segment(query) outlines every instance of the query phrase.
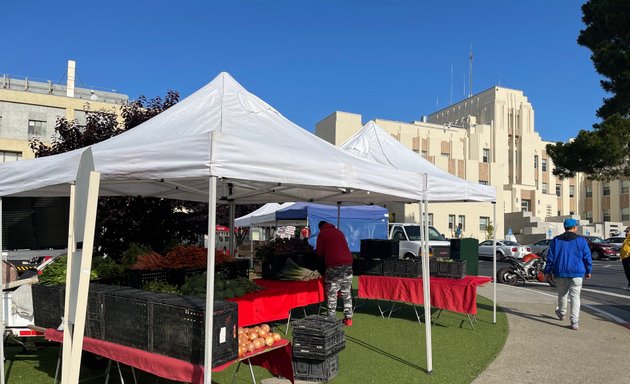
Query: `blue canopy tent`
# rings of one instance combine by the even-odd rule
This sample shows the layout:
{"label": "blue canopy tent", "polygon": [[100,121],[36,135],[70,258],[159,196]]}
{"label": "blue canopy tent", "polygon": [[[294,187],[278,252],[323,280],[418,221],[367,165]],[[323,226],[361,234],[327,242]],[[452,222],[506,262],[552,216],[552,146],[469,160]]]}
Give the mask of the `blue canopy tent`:
{"label": "blue canopy tent", "polygon": [[388,239],[388,209],[374,205],[350,206],[337,206],[298,202],[288,207],[276,211],[276,220],[280,226],[282,220],[305,220],[312,231],[308,241],[315,248],[318,232],[318,223],[323,220],[337,226],[345,235],[351,252],[359,252],[361,239]]}

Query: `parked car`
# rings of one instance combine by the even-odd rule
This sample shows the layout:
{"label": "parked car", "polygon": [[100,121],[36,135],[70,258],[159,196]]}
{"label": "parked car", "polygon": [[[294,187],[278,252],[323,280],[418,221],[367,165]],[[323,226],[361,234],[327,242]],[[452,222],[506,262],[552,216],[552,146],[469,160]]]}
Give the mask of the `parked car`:
{"label": "parked car", "polygon": [[548,248],[551,241],[551,239],[544,239],[529,245],[525,245],[531,248],[531,252],[539,255],[547,248]]}
{"label": "parked car", "polygon": [[614,236],[606,239],[604,240],[607,242],[611,244],[618,250],[620,250],[622,246],[624,241],[625,241],[625,237],[619,236]]}
{"label": "parked car", "polygon": [[[530,246],[524,246],[509,240],[496,241],[496,252],[497,260],[503,261],[507,255],[513,257],[520,259],[527,254],[532,253]],[[483,257],[492,258],[493,254],[493,240],[487,240],[479,243],[479,258]]]}
{"label": "parked car", "polygon": [[596,236],[582,236],[588,241],[591,252],[593,260],[605,258],[612,259],[619,259],[619,249],[609,243],[605,241],[600,237]]}

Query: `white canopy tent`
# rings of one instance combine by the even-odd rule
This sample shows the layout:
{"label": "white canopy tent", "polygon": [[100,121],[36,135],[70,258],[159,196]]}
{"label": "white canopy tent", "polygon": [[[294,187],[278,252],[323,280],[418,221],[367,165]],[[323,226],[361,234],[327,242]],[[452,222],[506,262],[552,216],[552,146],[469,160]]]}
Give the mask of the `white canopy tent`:
{"label": "white canopy tent", "polygon": [[275,203],[268,203],[254,211],[235,219],[234,224],[237,227],[246,227],[269,226],[274,226],[276,223],[276,212],[281,209],[288,207],[295,204],[294,202],[286,202],[281,204]]}
{"label": "white canopy tent", "polygon": [[[327,203],[350,202],[354,203],[415,202],[425,200],[426,177],[418,173],[393,169],[351,156],[294,124],[270,106],[246,90],[227,73],[221,73],[210,83],[166,111],[129,131],[90,147],[93,169],[100,177],[99,196],[124,195],[167,198],[209,202],[209,228],[215,228],[216,203],[241,204],[292,201],[311,201]],[[71,187],[76,181],[84,148],[63,154],[0,165],[0,196],[69,196]],[[206,302],[205,367],[211,367],[213,291],[209,289]],[[214,286],[215,233],[210,230],[208,246],[208,286]],[[206,368],[204,382],[211,383],[211,370]],[[77,311],[85,316],[85,299]],[[68,296],[77,292],[67,291]]]}
{"label": "white canopy tent", "polygon": [[[369,121],[364,127],[340,146],[341,149],[356,156],[387,166],[393,169],[413,171],[427,175],[427,192],[421,210],[425,231],[428,229],[428,221],[426,217],[428,202],[458,202],[462,201],[489,202],[493,204],[494,221],[496,224],[496,188],[469,182],[444,171],[409,149],[382,129],[373,121]],[[424,257],[424,255],[428,255],[428,244],[426,241],[423,255],[423,276],[424,302],[429,304],[430,288],[428,276],[428,257]],[[431,321],[426,321],[427,355],[428,365],[431,372],[432,351],[431,341]],[[496,323],[496,280],[495,278],[493,298],[493,322]],[[425,305],[425,319],[430,319],[430,306]],[[496,248],[493,263],[493,276],[496,276]],[[424,238],[428,238],[426,231]],[[494,235],[496,240],[496,230]]]}

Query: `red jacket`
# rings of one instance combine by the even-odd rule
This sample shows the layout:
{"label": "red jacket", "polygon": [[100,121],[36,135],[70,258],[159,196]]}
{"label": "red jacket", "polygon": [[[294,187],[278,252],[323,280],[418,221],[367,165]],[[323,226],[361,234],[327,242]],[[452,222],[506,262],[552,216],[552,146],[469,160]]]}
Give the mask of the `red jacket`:
{"label": "red jacket", "polygon": [[326,268],[344,265],[352,265],[352,261],[353,259],[343,232],[342,232],[330,223],[326,223],[320,229],[317,237],[316,250],[316,255],[325,257]]}

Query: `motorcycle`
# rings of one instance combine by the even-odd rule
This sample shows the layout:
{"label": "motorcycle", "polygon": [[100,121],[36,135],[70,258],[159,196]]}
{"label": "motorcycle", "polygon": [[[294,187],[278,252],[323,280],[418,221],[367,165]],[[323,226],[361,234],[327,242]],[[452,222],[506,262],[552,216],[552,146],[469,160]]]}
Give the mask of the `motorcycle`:
{"label": "motorcycle", "polygon": [[543,273],[545,265],[545,259],[537,254],[527,254],[520,260],[510,256],[506,256],[505,261],[511,265],[499,269],[496,276],[497,282],[515,286],[520,281],[524,282],[531,281],[547,282],[550,286],[555,287],[557,286],[555,279],[551,274],[547,280]]}

